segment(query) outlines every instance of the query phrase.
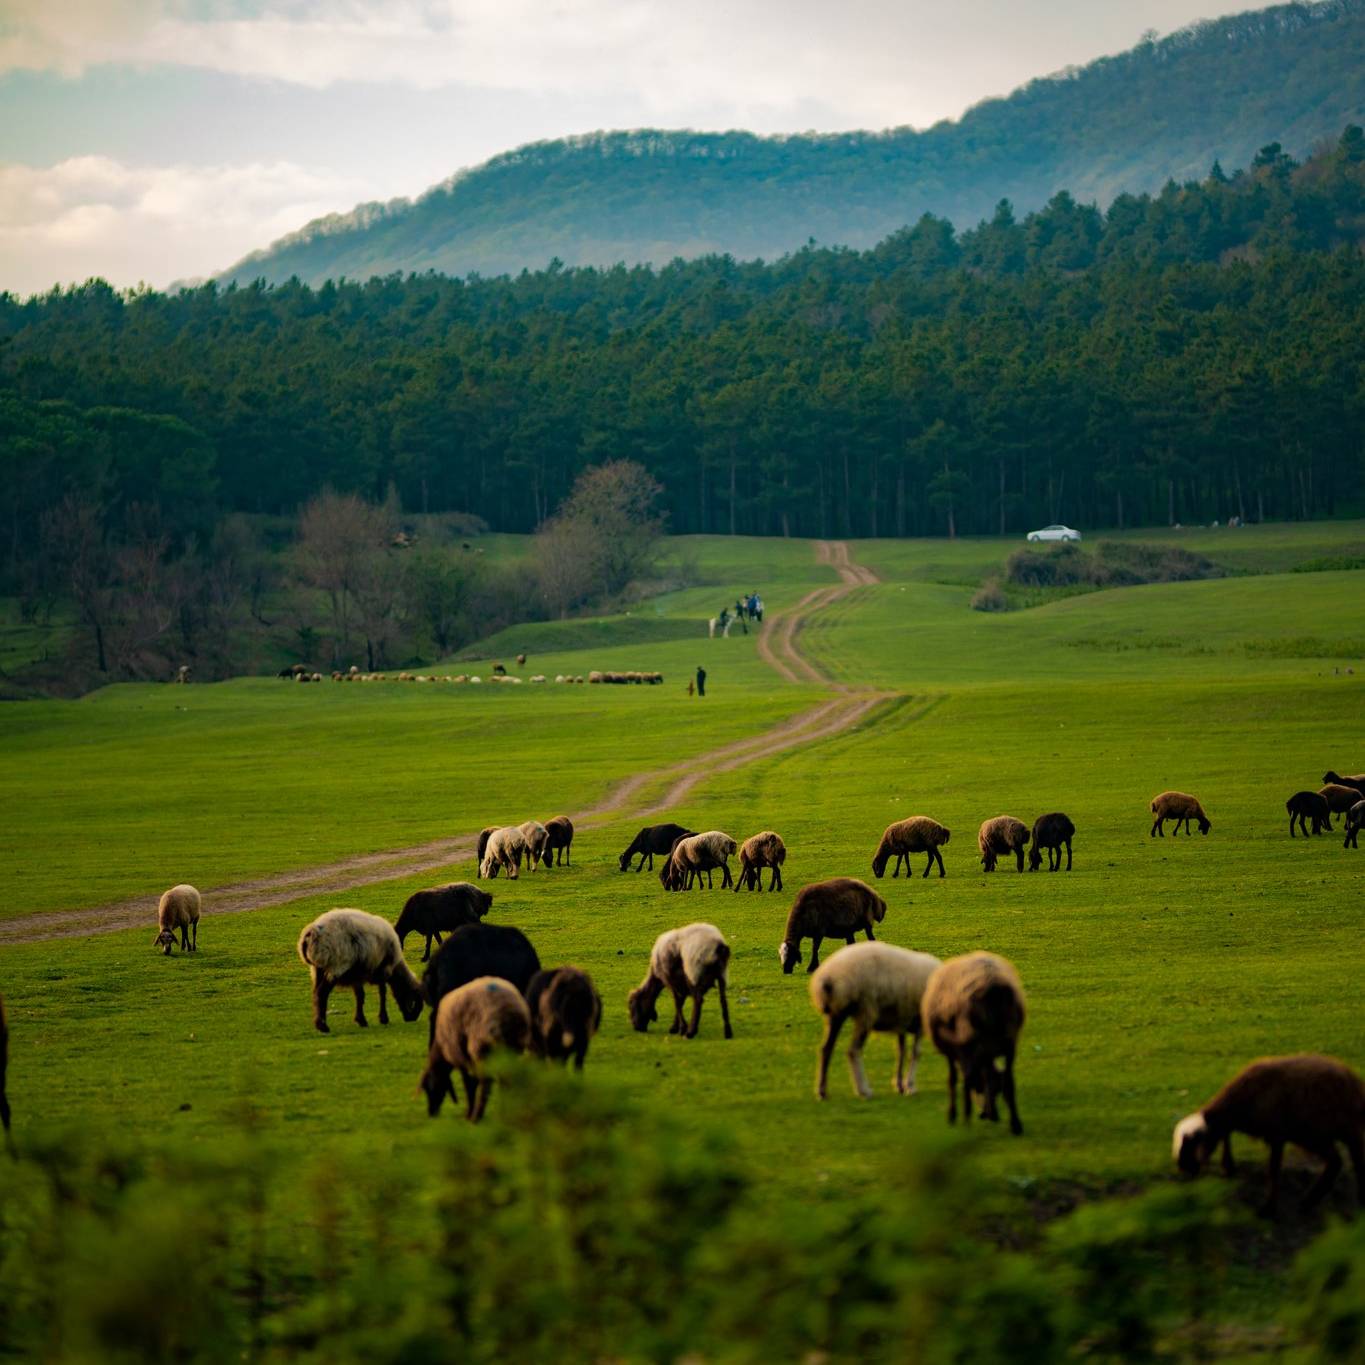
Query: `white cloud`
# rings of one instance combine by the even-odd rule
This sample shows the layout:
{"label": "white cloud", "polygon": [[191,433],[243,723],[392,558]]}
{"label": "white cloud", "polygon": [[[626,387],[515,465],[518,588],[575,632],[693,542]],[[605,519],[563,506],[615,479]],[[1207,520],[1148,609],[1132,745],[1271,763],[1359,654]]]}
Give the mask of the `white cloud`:
{"label": "white cloud", "polygon": [[98,275],[121,287],[143,282],[158,285],[209,274],[319,214],[347,208],[364,195],[364,185],[357,180],[284,162],[211,166],[129,166],[107,157],[75,157],[48,168],[0,164],[0,289],[25,294]]}

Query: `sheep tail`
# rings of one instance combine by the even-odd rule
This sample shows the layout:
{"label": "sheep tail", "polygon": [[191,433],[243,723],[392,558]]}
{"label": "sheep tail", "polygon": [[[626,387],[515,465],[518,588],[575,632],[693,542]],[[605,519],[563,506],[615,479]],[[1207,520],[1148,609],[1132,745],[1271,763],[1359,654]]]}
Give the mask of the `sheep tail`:
{"label": "sheep tail", "polygon": [[316,930],[311,926],[301,935],[298,946],[299,956],[304,963],[310,966],[314,965],[312,960],[311,951],[316,934]]}
{"label": "sheep tail", "polygon": [[576,1040],[574,1032],[568,1029],[564,1029],[561,1033],[561,1046],[567,1050],[571,1048],[575,1045]]}

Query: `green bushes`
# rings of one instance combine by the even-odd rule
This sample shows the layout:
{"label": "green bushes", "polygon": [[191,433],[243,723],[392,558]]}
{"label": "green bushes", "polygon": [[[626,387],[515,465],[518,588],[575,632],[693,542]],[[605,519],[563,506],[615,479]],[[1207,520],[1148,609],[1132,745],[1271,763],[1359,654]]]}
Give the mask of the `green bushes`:
{"label": "green bushes", "polygon": [[1006,563],[1006,581],[1024,587],[1049,588],[1080,586],[1103,588],[1223,577],[1224,571],[1210,559],[1180,547],[1132,542],[1101,541],[1090,554],[1074,543],[1066,543],[1044,551],[1022,548],[1010,555]]}

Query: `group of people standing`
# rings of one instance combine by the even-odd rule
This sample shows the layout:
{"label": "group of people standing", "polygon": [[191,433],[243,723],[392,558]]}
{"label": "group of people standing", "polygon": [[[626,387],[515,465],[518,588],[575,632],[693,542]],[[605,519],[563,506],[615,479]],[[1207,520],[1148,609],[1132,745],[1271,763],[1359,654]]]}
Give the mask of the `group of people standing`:
{"label": "group of people standing", "polygon": [[758,623],[763,621],[763,603],[761,597],[756,591],[746,597],[737,598],[732,612],[729,607],[723,607],[717,618],[717,622],[723,635],[732,618],[740,623],[747,634],[747,620],[751,619]]}

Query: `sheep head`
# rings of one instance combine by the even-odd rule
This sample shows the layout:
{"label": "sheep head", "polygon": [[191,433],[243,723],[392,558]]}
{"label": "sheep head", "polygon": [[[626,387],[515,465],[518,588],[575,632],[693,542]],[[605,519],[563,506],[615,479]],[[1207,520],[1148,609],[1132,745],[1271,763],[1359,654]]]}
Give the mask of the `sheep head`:
{"label": "sheep head", "polygon": [[631,991],[628,997],[628,1010],[633,1028],[639,1032],[646,1032],[650,1022],[657,1021],[657,1010],[655,1005],[656,995],[650,993],[646,987],[640,987]]}
{"label": "sheep head", "polygon": [[874,893],[873,899],[872,916],[875,922],[879,923],[883,922],[887,909],[887,904],[884,899]]}
{"label": "sheep head", "polygon": [[1029,853],[1028,863],[1030,870],[1039,870],[1042,858],[1039,845],[1035,842]]}
{"label": "sheep head", "polygon": [[1175,1127],[1173,1135],[1173,1156],[1180,1170],[1189,1175],[1197,1175],[1217,1144],[1209,1131],[1202,1112],[1196,1112],[1179,1121]]}
{"label": "sheep head", "polygon": [[161,929],[154,939],[154,946],[162,948],[164,955],[171,955],[175,939],[174,931],[170,929]]}
{"label": "sheep head", "polygon": [[429,1062],[420,1079],[417,1093],[425,1093],[427,1101],[429,1117],[436,1118],[447,1094],[451,1092],[451,1068],[445,1062],[433,1059]]}
{"label": "sheep head", "polygon": [[802,960],[798,943],[790,940],[784,940],[781,944],[779,950],[779,957],[784,974],[791,974],[795,965],[799,964]]}
{"label": "sheep head", "polygon": [[1201,816],[1198,821],[1201,835],[1207,835],[1211,827],[1211,822],[1207,817]]}

